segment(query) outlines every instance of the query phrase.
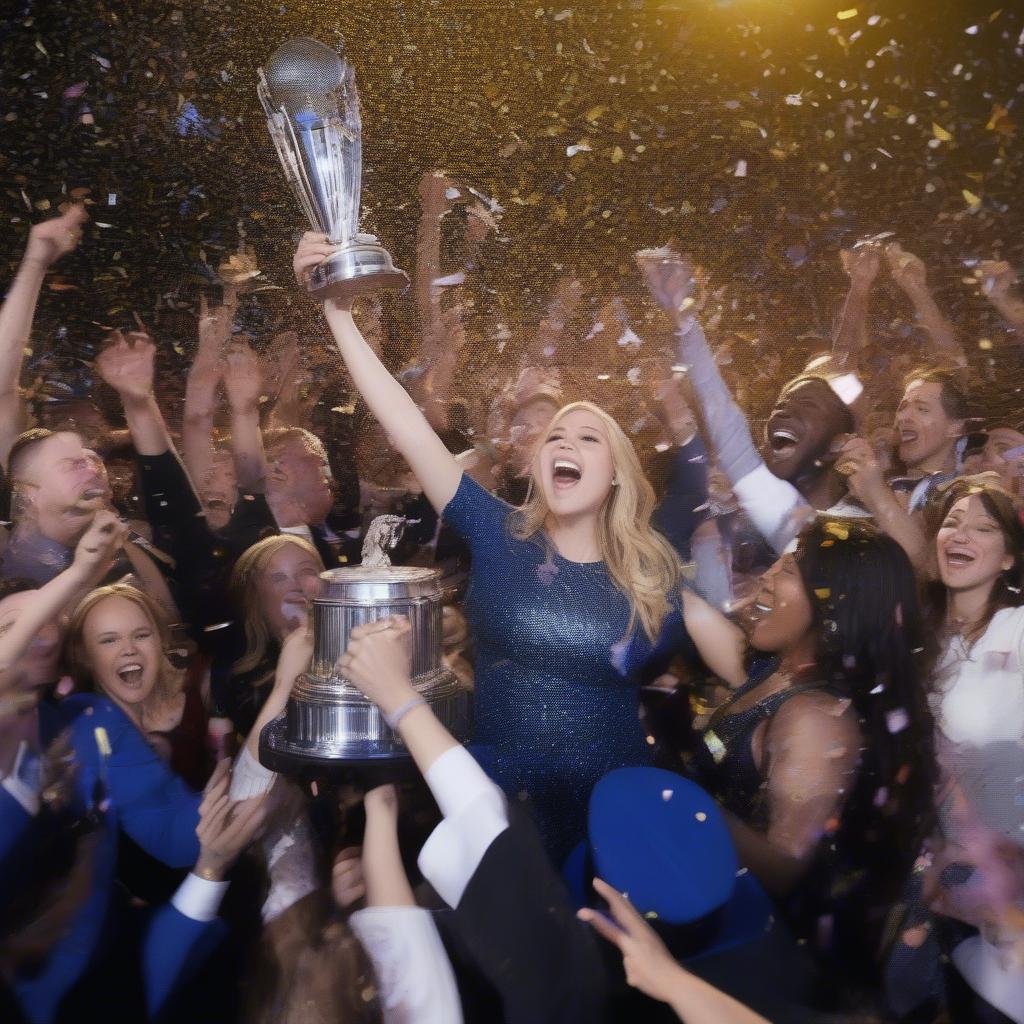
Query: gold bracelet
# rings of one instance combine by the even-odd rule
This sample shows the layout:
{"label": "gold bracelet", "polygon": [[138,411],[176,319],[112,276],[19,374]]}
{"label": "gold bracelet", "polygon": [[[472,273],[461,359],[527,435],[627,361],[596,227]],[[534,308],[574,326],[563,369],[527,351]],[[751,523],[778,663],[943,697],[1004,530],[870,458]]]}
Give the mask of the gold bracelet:
{"label": "gold bracelet", "polygon": [[201,868],[197,865],[193,870],[193,873],[198,877],[205,880],[213,882],[218,882],[222,881],[222,877],[214,870],[207,868]]}

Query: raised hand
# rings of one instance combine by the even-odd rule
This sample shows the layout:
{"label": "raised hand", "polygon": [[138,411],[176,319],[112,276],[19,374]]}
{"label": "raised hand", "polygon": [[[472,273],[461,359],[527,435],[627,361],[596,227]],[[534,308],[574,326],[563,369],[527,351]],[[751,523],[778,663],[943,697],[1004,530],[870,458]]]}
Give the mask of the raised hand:
{"label": "raised hand", "polygon": [[421,204],[424,211],[429,211],[438,215],[446,213],[461,196],[457,196],[453,199],[448,198],[449,189],[458,189],[444,172],[434,170],[425,172],[421,178],[419,188]]}
{"label": "raised hand", "polygon": [[145,399],[153,394],[155,346],[150,336],[142,331],[133,331],[126,335],[119,331],[114,331],[108,337],[108,344],[96,357],[95,365],[103,380],[115,390],[124,399]]}
{"label": "raised hand", "polygon": [[859,437],[851,437],[842,447],[836,459],[836,470],[846,476],[850,492],[860,500],[869,503],[886,485],[883,472],[873,447],[866,439]]}
{"label": "raised hand", "polygon": [[925,288],[927,278],[924,263],[919,257],[903,249],[898,242],[892,242],[885,249],[885,255],[892,277],[900,287],[906,291],[913,291]]}
{"label": "raised hand", "polygon": [[842,265],[844,270],[850,278],[852,283],[864,286],[870,285],[877,276],[881,266],[882,248],[878,242],[860,242],[848,250],[841,251],[840,256]]}
{"label": "raised hand", "polygon": [[1017,280],[1016,274],[1008,262],[1002,261],[981,261],[975,270],[975,276],[980,280],[983,293],[992,300],[998,301],[1009,295]]}
{"label": "raised hand", "polygon": [[80,242],[83,225],[89,218],[84,205],[76,204],[71,206],[61,215],[32,226],[25,255],[25,259],[39,264],[47,268],[66,254],[74,250]]}
{"label": "raised hand", "polygon": [[607,902],[614,921],[588,907],[578,911],[578,917],[592,926],[597,933],[618,947],[623,957],[623,965],[628,983],[652,998],[665,1002],[671,1002],[675,994],[674,986],[684,969],[673,958],[661,940],[625,896],[599,878],[595,878],[593,883],[596,891]]}
{"label": "raised hand", "polygon": [[700,281],[698,268],[688,259],[667,246],[662,248],[639,250],[634,257],[650,293],[660,307],[678,320],[697,312]]}
{"label": "raised hand", "polygon": [[303,234],[293,259],[293,271],[298,284],[303,287],[307,286],[313,270],[337,251],[335,246],[331,244],[325,234],[310,231]]}
{"label": "raised hand", "polygon": [[249,799],[235,802],[230,801],[230,773],[226,770],[227,762],[220,762],[208,785],[199,809],[200,821],[195,830],[200,844],[200,854],[194,871],[198,876],[211,880],[221,880],[241,853],[253,840],[264,822],[266,811],[266,794]]}
{"label": "raised hand", "polygon": [[406,617],[391,617],[354,628],[351,633],[347,650],[337,663],[337,671],[387,714],[395,710],[416,694],[411,682],[411,625]]}
{"label": "raised hand", "polygon": [[88,528],[79,541],[74,554],[73,565],[77,571],[90,580],[100,579],[106,574],[127,537],[128,533],[127,528],[112,511],[104,509],[96,512]]}
{"label": "raised hand", "polygon": [[231,343],[224,351],[223,368],[223,384],[230,407],[234,410],[250,410],[258,408],[260,398],[263,392],[263,373],[259,358],[247,342],[240,338]]}
{"label": "raised hand", "polygon": [[225,287],[225,291],[239,289],[243,290],[250,281],[260,276],[261,272],[258,267],[254,250],[242,241],[239,246],[237,252],[226,258],[218,267],[218,274]]}

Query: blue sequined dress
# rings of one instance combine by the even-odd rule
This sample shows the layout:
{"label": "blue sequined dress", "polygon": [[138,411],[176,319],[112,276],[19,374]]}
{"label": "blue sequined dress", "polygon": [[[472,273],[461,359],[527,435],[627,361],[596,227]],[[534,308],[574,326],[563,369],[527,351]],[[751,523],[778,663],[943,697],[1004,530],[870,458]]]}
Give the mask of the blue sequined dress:
{"label": "blue sequined dress", "polygon": [[654,646],[639,626],[630,638],[625,637],[630,615],[628,599],[614,585],[603,562],[579,563],[564,559],[541,540],[519,541],[511,535],[509,516],[515,510],[464,475],[443,517],[471,546],[472,560],[465,610],[476,644],[474,748],[486,769],[511,798],[527,793],[548,850],[559,863],[586,833],[586,808],[592,786],[605,774],[618,767],[650,764],[653,752],[639,720],[639,680],[642,673],[659,670],[678,652],[694,653],[683,623],[678,595]]}

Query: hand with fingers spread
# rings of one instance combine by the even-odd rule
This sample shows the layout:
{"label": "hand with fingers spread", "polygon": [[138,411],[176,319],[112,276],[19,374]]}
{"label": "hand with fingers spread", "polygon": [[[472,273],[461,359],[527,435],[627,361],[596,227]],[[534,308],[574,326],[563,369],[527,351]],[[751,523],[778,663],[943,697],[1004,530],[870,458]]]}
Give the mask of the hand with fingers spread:
{"label": "hand with fingers spread", "polygon": [[293,258],[293,272],[298,283],[304,287],[308,285],[312,272],[325,260],[335,254],[337,247],[330,243],[325,234],[311,231],[304,233]]}
{"label": "hand with fingers spread", "polygon": [[63,256],[75,249],[80,242],[84,223],[88,220],[88,215],[83,204],[74,204],[57,217],[49,219],[33,226],[30,231],[24,260],[49,268]]}
{"label": "hand with fingers spread", "polygon": [[142,400],[150,398],[153,393],[155,346],[151,337],[143,331],[133,331],[126,334],[115,330],[108,337],[108,343],[96,357],[95,366],[103,380],[119,394],[123,400]]}
{"label": "hand with fingers spread", "polygon": [[122,523],[114,512],[105,509],[96,512],[88,528],[79,541],[74,554],[73,567],[85,579],[92,581],[101,579],[109,570],[128,535],[127,527]]}
{"label": "hand with fingers spread", "polygon": [[352,630],[347,650],[337,663],[337,671],[377,705],[387,716],[418,695],[411,683],[411,625],[406,617],[396,616],[359,626]]}
{"label": "hand with fingers spread", "polygon": [[193,872],[200,877],[214,881],[222,880],[237,858],[256,836],[263,824],[266,812],[266,794],[246,800],[234,802],[230,800],[230,762],[226,760],[219,763],[206,788],[199,810],[200,821],[195,830],[200,844],[200,854]]}
{"label": "hand with fingers spread", "polygon": [[698,268],[688,259],[667,246],[662,248],[639,250],[634,257],[650,294],[660,307],[680,322],[691,317],[699,310],[700,276]]}
{"label": "hand with fingers spread", "polygon": [[358,909],[356,905],[366,898],[366,888],[362,865],[362,847],[347,847],[340,852],[335,859],[332,869],[331,886],[332,894],[336,904],[343,912]]}
{"label": "hand with fingers spread", "polygon": [[238,338],[226,347],[223,358],[223,380],[225,392],[231,409],[238,411],[249,411],[258,408],[263,389],[263,373],[259,357],[244,339]]}

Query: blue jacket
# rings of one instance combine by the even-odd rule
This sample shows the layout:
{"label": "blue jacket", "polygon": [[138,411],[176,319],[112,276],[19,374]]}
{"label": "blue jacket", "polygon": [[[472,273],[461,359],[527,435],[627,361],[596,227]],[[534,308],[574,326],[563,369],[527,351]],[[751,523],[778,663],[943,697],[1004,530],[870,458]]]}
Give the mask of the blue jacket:
{"label": "blue jacket", "polygon": [[[85,694],[70,697],[58,704],[45,701],[39,708],[40,738],[45,747],[67,729],[76,761],[74,796],[77,812],[93,812],[99,834],[92,863],[92,882],[89,894],[62,940],[52,949],[40,971],[16,981],[14,987],[28,1020],[42,1023],[54,1019],[64,995],[78,981],[94,956],[111,912],[119,833],[122,828],[143,849],[172,868],[193,866],[200,852],[195,832],[201,798],[172,773],[122,711],[104,696]],[[184,916],[170,903],[152,913],[145,928],[139,963],[151,1015],[159,1009],[199,948],[206,949],[219,922],[200,922]],[[5,887],[17,883],[19,862],[23,863],[40,837],[35,820],[6,790],[0,789],[0,873]]]}

